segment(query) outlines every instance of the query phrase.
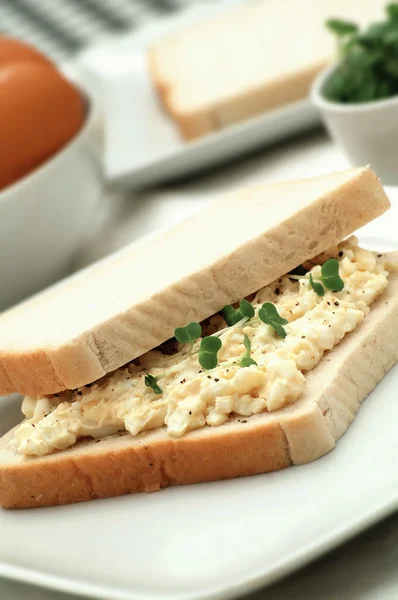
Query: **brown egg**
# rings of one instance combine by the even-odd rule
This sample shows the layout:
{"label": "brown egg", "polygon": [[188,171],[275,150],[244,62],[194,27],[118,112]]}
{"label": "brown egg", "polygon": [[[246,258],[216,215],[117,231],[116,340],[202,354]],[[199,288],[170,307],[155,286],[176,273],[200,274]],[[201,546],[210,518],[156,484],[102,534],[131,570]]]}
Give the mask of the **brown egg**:
{"label": "brown egg", "polygon": [[49,66],[55,68],[52,62],[38,51],[29,45],[11,38],[0,36],[0,68],[6,65],[9,65],[13,63],[24,62],[32,62]]}
{"label": "brown egg", "polygon": [[[78,132],[84,122],[84,103],[78,91],[40,54],[34,59],[35,51],[27,48],[33,55],[27,60],[19,61],[11,57],[8,64],[0,61],[0,189],[15,182],[55,154],[61,148]],[[17,45],[14,50],[18,51]]]}

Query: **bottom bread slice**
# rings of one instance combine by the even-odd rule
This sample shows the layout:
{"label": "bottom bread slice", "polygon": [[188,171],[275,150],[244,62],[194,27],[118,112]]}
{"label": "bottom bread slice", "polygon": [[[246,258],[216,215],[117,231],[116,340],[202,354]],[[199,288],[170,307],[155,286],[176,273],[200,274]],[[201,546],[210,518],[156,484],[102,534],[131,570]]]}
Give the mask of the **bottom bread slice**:
{"label": "bottom bread slice", "polygon": [[[248,417],[235,417],[219,427],[207,427],[191,432],[180,438],[172,438],[162,429],[132,437],[128,432],[99,440],[82,440],[67,450],[43,457],[24,457],[9,447],[14,429],[0,439],[0,505],[7,508],[24,508],[64,504],[143,491],[154,491],[169,486],[218,480],[269,472],[312,461],[330,451],[352,422],[363,400],[388,371],[398,360],[398,274],[394,274],[385,293],[379,298],[362,324],[329,353],[325,355],[317,367],[307,375],[305,392],[297,402],[281,410]],[[369,444],[373,433],[369,430]]]}

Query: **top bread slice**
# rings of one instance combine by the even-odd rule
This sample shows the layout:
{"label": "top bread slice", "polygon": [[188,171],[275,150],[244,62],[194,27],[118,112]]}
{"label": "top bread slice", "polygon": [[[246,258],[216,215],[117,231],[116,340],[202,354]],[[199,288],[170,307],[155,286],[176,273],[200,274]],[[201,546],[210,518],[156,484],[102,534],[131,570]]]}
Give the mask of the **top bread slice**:
{"label": "top bread slice", "polygon": [[355,0],[252,0],[213,18],[196,24],[157,42],[148,51],[148,62],[151,78],[163,105],[175,121],[184,139],[192,139],[266,111],[307,97],[313,79],[322,68],[331,61],[336,53],[335,40],[325,27],[325,20],[331,16],[365,22],[376,19],[385,0],[363,0],[359,3]]}
{"label": "top bread slice", "polygon": [[261,288],[311,257],[332,246],[389,208],[389,201],[376,175],[369,168],[359,168],[312,179],[258,186],[227,195],[190,219],[158,237],[134,244],[0,315],[0,393],[20,392],[29,395],[50,394],[88,384],[148,351],[173,336],[175,328],[194,320],[201,321],[227,305]]}

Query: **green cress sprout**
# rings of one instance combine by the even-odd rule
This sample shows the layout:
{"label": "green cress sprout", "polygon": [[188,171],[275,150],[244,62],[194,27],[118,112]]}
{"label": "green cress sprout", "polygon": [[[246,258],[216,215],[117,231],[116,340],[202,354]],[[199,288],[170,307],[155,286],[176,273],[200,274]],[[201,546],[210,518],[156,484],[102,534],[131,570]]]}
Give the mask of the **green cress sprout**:
{"label": "green cress sprout", "polygon": [[202,339],[199,350],[199,363],[204,369],[208,370],[212,369],[216,367],[218,363],[218,352],[222,346],[222,342],[220,338],[215,336],[209,336]]}
{"label": "green cress sprout", "polygon": [[259,310],[259,318],[265,323],[271,326],[275,330],[279,337],[284,339],[286,336],[286,332],[283,326],[289,322],[287,320],[280,316],[275,305],[269,302],[265,302]]}
{"label": "green cress sprout", "polygon": [[326,81],[323,90],[324,96],[330,100],[343,103],[362,103],[391,97],[398,94],[398,3],[392,3],[385,6],[386,18],[383,22],[374,22],[361,32],[355,23],[337,19],[330,19],[326,22],[326,26],[337,38],[340,61],[337,67]]}
{"label": "green cress sprout", "polygon": [[248,367],[251,365],[257,365],[256,361],[250,356],[251,350],[251,342],[247,335],[245,333],[244,335],[244,346],[246,350],[246,352],[242,358],[239,363],[241,367]]}
{"label": "green cress sprout", "polygon": [[[321,276],[316,278],[317,280],[322,282],[324,287],[333,292],[340,292],[344,287],[344,283],[339,274],[339,263],[337,259],[331,258],[324,263],[321,268]],[[319,296],[324,296],[325,291],[321,284],[315,282],[311,274],[310,273],[309,280],[310,285]]]}
{"label": "green cress sprout", "polygon": [[316,293],[319,296],[324,296],[325,292],[325,291],[321,283],[318,283],[314,281],[311,272],[309,275],[309,283],[311,287]]}
{"label": "green cress sprout", "polygon": [[[320,296],[324,296],[325,292],[325,288],[334,292],[340,292],[344,287],[344,282],[339,274],[339,263],[337,259],[331,258],[326,261],[321,267],[321,276],[316,278],[316,282],[311,273],[309,273],[308,280],[311,288]],[[290,279],[307,279],[307,277],[293,274],[289,275]]]}
{"label": "green cress sprout", "polygon": [[343,40],[346,36],[358,33],[358,26],[354,23],[347,21],[343,21],[345,20],[331,18],[326,21],[326,27],[338,37],[339,41]]}
{"label": "green cress sprout", "polygon": [[255,310],[251,303],[244,299],[240,301],[238,309],[234,309],[231,305],[227,305],[223,308],[222,313],[225,320],[228,326],[232,326],[236,324],[240,321],[245,318],[250,319],[255,316]]}
{"label": "green cress sprout", "polygon": [[197,322],[191,322],[183,327],[176,328],[174,332],[175,337],[178,342],[185,344],[190,344],[190,349],[192,350],[193,345],[196,340],[202,335],[202,330],[201,325]]}
{"label": "green cress sprout", "polygon": [[162,394],[163,390],[159,387],[158,383],[157,383],[160,378],[161,377],[153,377],[155,376],[148,374],[150,373],[146,373],[145,379],[144,381],[146,386],[152,389],[155,394]]}
{"label": "green cress sprout", "polygon": [[[198,353],[199,364],[206,370],[215,368],[218,363],[218,351],[222,348],[222,343],[221,339],[215,336],[209,336],[202,339],[201,342]],[[194,343],[202,334],[202,329],[200,324],[196,322],[192,322],[185,326],[175,329],[175,336],[178,342],[191,345],[191,350]]]}

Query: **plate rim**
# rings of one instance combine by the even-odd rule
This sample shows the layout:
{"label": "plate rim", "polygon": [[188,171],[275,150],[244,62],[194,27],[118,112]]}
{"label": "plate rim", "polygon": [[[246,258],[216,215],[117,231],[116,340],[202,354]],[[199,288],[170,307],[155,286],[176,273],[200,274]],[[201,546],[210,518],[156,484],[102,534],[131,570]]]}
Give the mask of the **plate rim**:
{"label": "plate rim", "polygon": [[0,576],[13,581],[30,584],[48,589],[84,597],[89,596],[99,600],[109,600],[109,593],[114,600],[191,600],[232,600],[243,594],[247,594],[269,586],[281,579],[322,556],[393,513],[398,509],[398,498],[392,497],[383,502],[374,510],[368,511],[365,515],[352,519],[349,524],[345,523],[331,533],[327,533],[316,541],[309,544],[303,549],[291,553],[290,557],[276,564],[271,572],[257,571],[244,577],[240,582],[224,586],[211,586],[199,593],[182,592],[161,594],[149,592],[145,593],[130,591],[116,588],[107,584],[103,585],[97,585],[29,568],[12,565],[0,560]]}

